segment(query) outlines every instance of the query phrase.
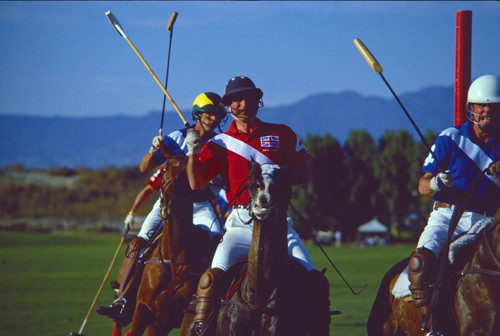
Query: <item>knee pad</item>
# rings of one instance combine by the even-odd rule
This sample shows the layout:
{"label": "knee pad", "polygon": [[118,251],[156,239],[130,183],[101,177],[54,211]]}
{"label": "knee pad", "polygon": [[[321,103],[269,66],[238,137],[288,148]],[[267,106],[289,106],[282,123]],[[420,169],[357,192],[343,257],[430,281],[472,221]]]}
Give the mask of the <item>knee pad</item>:
{"label": "knee pad", "polygon": [[409,260],[408,264],[408,268],[411,273],[415,274],[419,274],[425,272],[434,271],[436,267],[437,261],[436,257],[432,251],[426,248],[416,248],[412,253]]}
{"label": "knee pad", "polygon": [[147,241],[143,238],[141,237],[137,237],[132,240],[127,249],[127,257],[135,257],[139,252],[146,244]]}
{"label": "knee pad", "polygon": [[432,294],[432,290],[431,286],[434,282],[436,278],[437,259],[433,252],[426,248],[418,248],[411,253],[408,264],[410,288],[417,307],[426,306],[430,304]]}
{"label": "knee pad", "polygon": [[214,285],[215,281],[218,276],[218,275],[223,271],[217,268],[212,268],[214,269],[210,269],[203,274],[200,279],[198,288],[200,293],[200,291],[205,291],[209,289]]}

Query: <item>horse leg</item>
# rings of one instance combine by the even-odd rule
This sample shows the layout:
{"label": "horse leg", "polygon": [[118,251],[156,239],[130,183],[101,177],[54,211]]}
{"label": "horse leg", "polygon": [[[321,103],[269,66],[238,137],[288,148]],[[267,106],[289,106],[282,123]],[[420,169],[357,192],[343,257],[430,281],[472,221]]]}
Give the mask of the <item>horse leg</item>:
{"label": "horse leg", "polygon": [[139,303],[136,307],[132,320],[132,326],[130,331],[125,336],[139,336],[143,335],[144,331],[153,323],[154,319],[153,315],[146,305]]}
{"label": "horse leg", "polygon": [[306,274],[307,282],[307,286],[302,288],[308,288],[306,300],[307,304],[307,309],[306,314],[308,322],[307,323],[307,327],[310,336],[328,336],[330,331],[330,302],[329,298],[330,296],[328,279],[324,275],[324,274],[316,270],[312,270]]}
{"label": "horse leg", "polygon": [[121,325],[114,321],[113,322],[113,327],[112,336],[119,336],[123,335],[121,333]]}

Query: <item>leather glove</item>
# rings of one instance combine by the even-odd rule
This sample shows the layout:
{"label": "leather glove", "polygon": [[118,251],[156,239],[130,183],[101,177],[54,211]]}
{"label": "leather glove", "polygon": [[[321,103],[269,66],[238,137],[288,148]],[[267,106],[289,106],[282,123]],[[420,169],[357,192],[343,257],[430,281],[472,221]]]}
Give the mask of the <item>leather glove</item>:
{"label": "leather glove", "polygon": [[131,212],[129,212],[124,221],[125,230],[131,229],[133,225],[135,222],[135,213]]}
{"label": "leather glove", "polygon": [[161,145],[165,142],[165,138],[162,136],[155,136],[152,141],[152,145],[149,151],[149,153],[154,155],[160,151],[161,151]]}
{"label": "leather glove", "polygon": [[448,171],[438,173],[436,176],[431,179],[430,184],[430,188],[436,192],[441,190],[445,188],[449,188],[454,186],[454,181],[450,170],[446,170]]}
{"label": "leather glove", "polygon": [[496,178],[499,178],[500,176],[500,162],[492,162],[488,168],[488,174],[492,175]]}
{"label": "leather glove", "polygon": [[192,155],[197,154],[201,151],[202,146],[201,142],[201,138],[199,132],[193,128],[189,128],[187,132],[186,138],[186,142],[188,149],[188,155]]}

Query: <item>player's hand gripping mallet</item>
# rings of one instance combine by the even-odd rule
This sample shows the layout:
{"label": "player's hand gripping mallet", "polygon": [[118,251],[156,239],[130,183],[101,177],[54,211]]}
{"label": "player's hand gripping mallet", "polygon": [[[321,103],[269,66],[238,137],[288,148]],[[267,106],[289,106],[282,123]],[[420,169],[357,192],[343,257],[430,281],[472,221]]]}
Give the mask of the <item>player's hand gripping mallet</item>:
{"label": "player's hand gripping mallet", "polygon": [[[167,27],[167,30],[170,31],[170,35],[168,52],[167,65],[166,74],[165,85],[164,87],[166,91],[167,89],[168,80],[169,72],[169,68],[170,60],[171,48],[173,33],[173,26],[177,17],[178,13],[174,11]],[[165,111],[166,95],[164,95],[163,98],[162,114],[159,135],[162,136],[162,132],[164,116]]]}
{"label": "player's hand gripping mallet", "polygon": [[140,59],[146,67],[158,85],[162,90],[171,103],[181,119],[185,126],[189,128],[190,126],[186,120],[182,113],[172,98],[155,74],[148,64],[134,45],[127,36],[116,18],[111,12],[110,10],[105,13],[108,18],[111,24],[120,35],[125,38],[125,39],[129,44]]}
{"label": "player's hand gripping mallet", "polygon": [[422,141],[436,161],[442,172],[446,171],[446,168],[443,167],[427,142],[425,138],[398,97],[382,73],[383,70],[381,66],[365,45],[358,39],[358,38],[354,39],[354,43],[358,50],[362,55],[366,61],[375,72],[380,75],[383,80],[403,110],[417,132],[420,137]]}
{"label": "player's hand gripping mallet", "polygon": [[84,328],[93,310],[99,296],[108,278],[113,267],[127,235],[129,230],[129,228],[127,228],[121,239],[117,249],[110,264],[102,282],[93,301],[87,314],[84,320],[78,333],[71,332],[69,336],[84,336],[86,335],[82,334]]}

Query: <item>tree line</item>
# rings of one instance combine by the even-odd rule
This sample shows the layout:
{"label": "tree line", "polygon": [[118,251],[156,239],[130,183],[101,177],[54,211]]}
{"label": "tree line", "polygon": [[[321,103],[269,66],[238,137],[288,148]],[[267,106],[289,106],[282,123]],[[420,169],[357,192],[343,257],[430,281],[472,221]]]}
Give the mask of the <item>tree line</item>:
{"label": "tree line", "polygon": [[[354,238],[357,227],[375,217],[390,228],[393,236],[403,232],[417,234],[425,224],[432,205],[432,198],[420,196],[417,191],[418,180],[421,175],[421,166],[427,155],[426,147],[405,130],[388,130],[377,141],[365,130],[352,130],[343,145],[331,135],[308,134],[302,141],[313,157],[308,163],[311,173],[311,184],[293,187],[292,208],[288,211],[296,221],[296,228],[303,237],[309,236],[313,230],[341,230],[347,239]],[[50,168],[45,173],[57,176],[76,177],[70,186],[6,183],[0,184],[0,208],[3,218],[27,217],[32,218],[94,218],[105,217],[121,219],[127,214],[137,194],[145,185],[150,175],[140,174],[138,166],[118,168],[112,166],[101,169],[88,169]],[[154,195],[142,206],[138,215],[146,215],[158,196]],[[428,143],[433,143],[436,136],[431,130],[425,136]],[[14,168],[29,173],[21,164]],[[2,169],[1,173],[5,174],[7,169]]]}

